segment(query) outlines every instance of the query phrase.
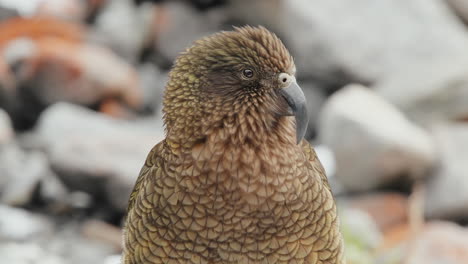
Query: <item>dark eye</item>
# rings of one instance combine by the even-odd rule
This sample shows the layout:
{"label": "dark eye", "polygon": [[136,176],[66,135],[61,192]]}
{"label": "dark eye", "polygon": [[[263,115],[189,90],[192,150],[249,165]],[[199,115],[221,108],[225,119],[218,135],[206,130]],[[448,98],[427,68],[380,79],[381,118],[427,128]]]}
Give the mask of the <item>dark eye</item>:
{"label": "dark eye", "polygon": [[253,77],[254,75],[254,74],[253,70],[249,69],[244,69],[243,71],[243,75],[244,77],[249,79]]}

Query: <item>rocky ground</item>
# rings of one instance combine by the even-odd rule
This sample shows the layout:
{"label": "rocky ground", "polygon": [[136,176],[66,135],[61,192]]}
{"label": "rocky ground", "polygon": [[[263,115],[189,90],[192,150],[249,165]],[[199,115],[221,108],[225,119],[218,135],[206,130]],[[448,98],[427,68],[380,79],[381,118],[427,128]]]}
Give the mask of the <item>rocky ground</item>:
{"label": "rocky ground", "polygon": [[130,0],[0,0],[0,262],[16,264],[29,263],[47,264],[118,263],[121,244],[121,225],[129,193],[147,153],[164,135],[161,113],[161,98],[168,71],[176,55],[196,38],[237,25],[263,25],[276,32],[291,50],[298,68],[298,78],[309,102],[310,122],[307,138],[314,144],[327,171],[339,204],[342,227],[346,240],[346,252],[349,264],[459,264],[468,263],[468,173],[468,6],[464,0],[361,1],[331,0],[262,0],[160,1],[156,4]]}

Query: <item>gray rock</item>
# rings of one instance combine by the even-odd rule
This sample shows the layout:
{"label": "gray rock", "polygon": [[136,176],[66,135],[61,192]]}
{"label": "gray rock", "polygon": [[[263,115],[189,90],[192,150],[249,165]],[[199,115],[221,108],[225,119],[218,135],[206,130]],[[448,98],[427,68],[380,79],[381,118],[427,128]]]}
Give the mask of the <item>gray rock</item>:
{"label": "gray rock", "polygon": [[168,72],[161,72],[159,68],[149,62],[140,66],[139,71],[140,81],[140,85],[143,95],[143,104],[148,107],[152,110],[156,110],[162,107],[163,96],[165,87],[168,77]]}
{"label": "gray rock", "polygon": [[344,88],[331,96],[326,103],[320,116],[319,127],[319,138],[323,144],[329,146],[335,155],[337,168],[336,175],[345,188],[352,191],[359,191],[368,190],[392,182],[403,174],[416,177],[423,175],[434,163],[436,159],[435,149],[432,141],[427,132],[409,122],[401,112],[370,90],[364,87],[356,85],[352,85]]}
{"label": "gray rock", "polygon": [[468,230],[465,228],[449,222],[431,222],[425,226],[423,230],[415,237],[413,238],[411,246],[406,259],[405,263],[418,264],[461,264],[468,263],[468,255],[465,253],[468,252]]}
{"label": "gray rock", "polygon": [[433,132],[436,144],[440,157],[440,162],[433,176],[428,179],[426,186],[425,212],[428,217],[433,218],[456,219],[468,219],[468,184],[468,178],[466,177],[468,156],[468,124],[462,124],[450,123],[448,124],[439,124],[433,128]]}
{"label": "gray rock", "polygon": [[317,145],[312,143],[312,144],[321,163],[324,168],[330,186],[332,190],[334,195],[339,195],[345,192],[343,185],[339,181],[336,176],[336,162],[334,154],[332,150],[328,146],[324,145]]}
{"label": "gray rock", "polygon": [[[64,264],[103,263],[108,256],[117,253],[118,249],[116,249],[114,244],[109,244],[99,241],[87,238],[83,233],[83,225],[75,221],[70,221],[65,224],[52,220],[48,221],[43,225],[41,216],[29,213],[21,209],[8,208],[7,211],[0,205],[0,213],[9,217],[0,217],[0,254],[2,263],[27,264],[31,263],[46,264]],[[3,232],[9,236],[2,236]],[[7,229],[5,233],[3,229]],[[57,228],[52,228],[52,225]]]}
{"label": "gray rock", "polygon": [[468,2],[464,0],[446,0],[446,1],[451,7],[455,12],[455,13],[459,15],[462,20],[466,23],[468,23]]}
{"label": "gray rock", "polygon": [[0,109],[0,146],[12,140],[14,136],[14,132],[13,130],[11,121],[7,113],[2,109]]}
{"label": "gray rock", "polygon": [[26,153],[13,144],[0,148],[0,176],[0,202],[11,205],[20,206],[28,204],[31,200],[36,189],[39,183],[49,177],[53,177],[49,165],[48,161],[44,154],[39,152],[34,152]]}
{"label": "gray rock", "polygon": [[3,21],[19,15],[18,11],[11,8],[6,7],[2,5],[0,8],[0,21]]}
{"label": "gray rock", "polygon": [[119,255],[112,255],[110,256],[109,256],[105,259],[104,264],[117,264],[121,263],[121,258],[123,258]]}
{"label": "gray rock", "polygon": [[114,245],[110,245],[99,241],[86,238],[83,234],[83,230],[82,223],[70,222],[62,226],[52,237],[44,238],[40,242],[44,249],[45,249],[52,254],[59,256],[66,260],[71,264],[95,263],[97,264],[104,263],[104,261],[109,255],[117,253]]}
{"label": "gray rock", "polygon": [[86,16],[86,2],[78,0],[42,0],[35,11],[35,15],[42,16],[57,17],[58,19],[71,21],[73,22],[84,23]]}
{"label": "gray rock", "polygon": [[348,263],[370,264],[375,262],[372,261],[372,254],[382,242],[382,235],[373,219],[366,212],[355,209],[347,208],[340,211],[341,229],[344,237],[346,248],[345,255]]}
{"label": "gray rock", "polygon": [[152,29],[151,24],[155,13],[150,6],[144,5],[137,7],[132,1],[122,0],[114,0],[108,2],[97,18],[94,29],[96,34],[94,36],[98,42],[103,43],[109,46],[119,54],[129,61],[135,61],[139,53],[146,43]]}
{"label": "gray rock", "polygon": [[454,59],[453,62],[449,61],[436,65],[422,65],[406,66],[395,73],[397,77],[384,80],[373,87],[380,95],[396,106],[408,116],[412,120],[424,126],[429,127],[434,123],[441,121],[460,119],[468,118],[468,104],[466,103],[468,99],[468,62],[458,63]]}
{"label": "gray rock", "polygon": [[305,136],[308,140],[315,138],[316,134],[317,125],[319,114],[322,108],[324,103],[326,100],[326,96],[324,91],[318,86],[312,83],[304,82],[299,83],[304,92],[307,102],[307,108],[309,120],[307,131]]}
{"label": "gray rock", "polygon": [[164,28],[158,35],[156,42],[156,48],[168,59],[172,61],[177,57],[179,53],[184,51],[193,41],[217,31],[224,20],[226,19],[225,14],[218,9],[212,9],[205,12],[199,12],[194,8],[181,1],[167,1],[164,5],[165,14],[168,21]]}
{"label": "gray rock", "polygon": [[116,120],[104,115],[71,104],[59,103],[48,108],[41,117],[38,126],[37,133],[46,146],[46,152],[54,169],[58,173],[65,184],[72,190],[81,190],[97,196],[103,196],[109,200],[116,209],[125,210],[129,194],[150,149],[164,137],[164,133],[161,119],[152,119],[133,121]]}
{"label": "gray rock", "polygon": [[56,174],[50,171],[45,177],[40,180],[39,190],[38,194],[42,201],[46,203],[50,206],[57,209],[61,208],[70,207],[74,207],[72,197],[65,185],[58,178]]}
{"label": "gray rock", "polygon": [[[29,212],[23,209],[16,208],[10,207],[4,205],[0,205],[0,241],[6,241],[4,240],[19,242],[26,241],[39,236],[43,236],[51,233],[53,229],[52,228],[52,223],[46,218],[42,216],[35,214]],[[4,256],[1,253],[0,256]],[[15,261],[10,263],[16,263]]]}
{"label": "gray rock", "polygon": [[49,253],[43,249],[37,244],[31,243],[7,243],[3,244],[0,244],[0,254],[2,257],[2,263],[23,264],[32,264],[30,263],[39,264],[68,264],[71,263],[58,256]]}
{"label": "gray rock", "polygon": [[377,82],[384,78],[398,78],[393,73],[409,65],[436,65],[449,63],[460,63],[466,60],[468,52],[468,38],[463,26],[441,0],[384,1],[364,0],[355,1],[339,0],[294,0],[276,1],[267,8],[260,4],[251,5],[251,1],[231,1],[244,6],[236,13],[250,24],[264,24],[276,31],[288,45],[294,56],[300,76],[310,76],[326,82],[334,82],[343,83],[349,81]]}
{"label": "gray rock", "polygon": [[30,16],[34,14],[36,9],[42,0],[19,1],[14,0],[0,0],[0,4],[2,7],[14,10],[22,16]]}

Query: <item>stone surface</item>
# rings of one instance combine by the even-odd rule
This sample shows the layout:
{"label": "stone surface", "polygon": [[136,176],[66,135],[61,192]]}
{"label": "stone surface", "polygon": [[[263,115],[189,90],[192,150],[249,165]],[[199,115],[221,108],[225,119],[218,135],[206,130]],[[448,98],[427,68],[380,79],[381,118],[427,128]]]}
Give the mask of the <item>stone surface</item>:
{"label": "stone surface", "polygon": [[[414,65],[442,65],[466,62],[468,38],[462,25],[445,4],[440,0],[385,1],[363,0],[356,1],[338,0],[320,0],[316,1],[302,0],[275,1],[263,0],[263,4],[251,4],[252,0],[235,1],[237,9],[235,13],[243,20],[250,24],[263,24],[275,30],[287,43],[294,56],[300,76],[310,76],[327,83],[341,84],[353,81],[372,83],[389,78],[399,78],[395,73]],[[424,74],[419,78],[426,78]]]}
{"label": "stone surface", "polygon": [[0,202],[11,205],[19,206],[26,205],[30,202],[38,185],[48,177],[53,177],[47,158],[43,153],[37,152],[32,152],[28,153],[23,151],[13,144],[9,144],[11,145],[0,147]]}
{"label": "stone surface", "polygon": [[[22,33],[27,37],[9,41],[4,48],[5,55],[10,65],[15,65],[17,87],[7,93],[12,99],[8,101],[7,110],[12,118],[15,128],[24,130],[30,128],[34,125],[39,114],[52,103],[64,101],[90,106],[98,107],[109,100],[115,101],[122,105],[139,111],[143,105],[143,100],[138,80],[138,75],[132,66],[107,48],[93,44],[79,42],[71,37],[55,38],[39,37],[35,38],[35,31]],[[65,31],[69,28],[76,29],[68,24],[52,20],[44,28],[36,29],[46,31],[50,27],[55,27]],[[24,18],[24,21],[13,23],[12,27],[30,27],[35,22]]]}
{"label": "stone surface", "polygon": [[31,0],[27,1],[7,0],[0,0],[0,6],[8,8],[14,10],[20,14],[21,15],[25,16],[29,16],[34,14],[38,6],[42,0]]}
{"label": "stone surface", "polygon": [[7,7],[3,6],[0,6],[0,21],[6,20],[19,15],[18,11],[14,9]]}
{"label": "stone surface", "polygon": [[38,241],[47,251],[54,255],[56,255],[66,260],[71,264],[95,263],[97,264],[104,263],[104,260],[109,256],[118,253],[114,246],[103,242],[90,239],[83,235],[83,228],[82,223],[78,223],[74,221],[70,221],[64,225],[60,225],[56,232],[51,237],[45,237]]}
{"label": "stone surface", "polygon": [[0,241],[14,241],[19,242],[26,241],[39,236],[43,236],[51,233],[53,229],[52,228],[52,223],[46,218],[42,216],[35,214],[29,212],[23,209],[15,208],[3,205],[0,204]]}
{"label": "stone surface", "polygon": [[139,71],[140,80],[140,84],[143,95],[143,103],[145,107],[153,111],[157,110],[162,108],[162,104],[164,91],[168,76],[168,72],[163,72],[154,65],[150,63],[147,63],[140,66]]}
{"label": "stone surface", "polygon": [[463,264],[468,263],[468,230],[455,224],[447,222],[434,222],[428,224],[415,240],[415,241],[411,249],[406,263],[417,264]]}
{"label": "stone surface", "polygon": [[455,12],[455,13],[459,15],[462,20],[466,23],[468,23],[468,2],[464,0],[445,0],[451,7]]}
{"label": "stone surface", "polygon": [[384,233],[393,228],[407,222],[408,220],[408,197],[398,193],[392,193],[389,192],[385,193],[373,193],[360,195],[351,199],[349,206],[364,211],[370,215],[378,227],[380,231]]}
{"label": "stone surface", "polygon": [[135,61],[145,44],[152,30],[151,24],[155,14],[152,10],[151,6],[143,5],[138,7],[131,1],[121,0],[108,1],[100,13],[96,20],[96,25],[94,28],[98,42],[103,43],[109,46],[119,54],[129,61]]}
{"label": "stone surface", "polygon": [[109,256],[105,259],[104,264],[120,264],[121,262],[121,256],[119,255],[113,255]]}
{"label": "stone surface", "polygon": [[67,186],[73,190],[82,190],[98,197],[104,196],[115,207],[120,210],[125,210],[129,194],[150,149],[164,137],[161,119],[151,119],[136,121],[125,121],[113,119],[101,114],[76,106],[64,103],[59,103],[48,108],[41,117],[38,126],[37,133],[44,143],[46,152],[51,161],[52,166]]}
{"label": "stone surface", "polygon": [[32,263],[37,264],[68,264],[71,263],[58,256],[48,253],[46,250],[42,249],[40,245],[32,243],[9,243],[1,244],[0,242],[0,254],[2,257],[2,262],[6,263],[19,264],[28,264]]}
{"label": "stone surface", "polygon": [[326,99],[325,91],[320,87],[309,82],[302,82],[300,81],[298,82],[304,93],[306,98],[307,104],[307,109],[309,120],[307,131],[305,135],[305,138],[310,140],[315,138],[317,133],[317,124],[320,112]]}
{"label": "stone surface", "polygon": [[428,133],[408,121],[401,112],[370,90],[358,85],[352,85],[344,88],[329,98],[324,107],[320,116],[319,127],[319,138],[322,143],[330,147],[335,155],[337,168],[336,176],[347,190],[358,191],[368,190],[391,182],[403,175],[414,177],[422,176],[434,163],[436,159],[436,154],[433,142]]}
{"label": "stone surface", "polygon": [[345,255],[348,264],[373,264],[373,259],[372,252],[378,247],[382,240],[382,235],[372,218],[366,213],[360,210],[347,208],[339,211],[341,222],[341,227],[346,247]]}
{"label": "stone surface", "polygon": [[[110,234],[109,230],[117,233],[121,231],[116,227],[111,227],[107,224],[101,224],[104,228],[89,230],[88,223],[82,223],[70,218],[54,218],[50,216],[34,213],[22,209],[5,206],[0,204],[0,253],[1,259],[0,263],[23,264],[35,263],[42,264],[62,263],[61,264],[103,263],[107,256],[118,253],[120,245],[116,243],[118,234]],[[92,236],[112,237],[113,241],[92,238]],[[92,231],[92,235],[88,233]]]}
{"label": "stone surface", "polygon": [[86,2],[77,0],[41,0],[35,11],[35,15],[46,16],[52,16],[57,17],[61,19],[79,22],[84,21],[86,14]]}
{"label": "stone surface", "polygon": [[[6,210],[0,205],[0,211],[2,215],[0,219],[0,256],[2,256],[1,263],[24,264],[34,263],[43,264],[62,264],[103,263],[108,256],[118,253],[118,249],[114,245],[105,243],[88,238],[81,233],[83,229],[82,224],[71,219],[64,225],[62,221],[54,220],[50,220],[43,224],[41,216],[29,213],[21,209],[16,209],[10,208]],[[2,217],[5,215],[9,217]],[[2,235],[9,234],[9,236]]]}
{"label": "stone surface", "polygon": [[11,121],[8,115],[4,110],[0,108],[0,146],[12,140],[14,136],[14,132],[12,126]]}
{"label": "stone surface", "polygon": [[376,92],[393,104],[408,116],[412,120],[424,126],[429,127],[434,123],[443,121],[468,118],[468,105],[466,101],[468,97],[468,63],[460,63],[448,61],[448,62],[432,65],[431,64],[423,65],[405,66],[398,70],[398,78],[388,78],[377,84],[373,87]]}
{"label": "stone surface", "polygon": [[161,29],[156,40],[156,49],[165,57],[172,62],[180,52],[183,52],[194,41],[200,38],[218,31],[221,24],[226,19],[225,14],[216,9],[212,9],[205,12],[197,12],[197,10],[181,1],[167,1],[164,5],[164,10],[166,19],[165,23],[165,27]]}
{"label": "stone surface", "polygon": [[467,172],[468,150],[468,124],[464,123],[451,123],[447,124],[440,124],[432,128],[440,158],[438,166],[433,175],[426,181],[425,197],[425,211],[427,216],[433,218],[456,219],[468,219],[468,183]]}

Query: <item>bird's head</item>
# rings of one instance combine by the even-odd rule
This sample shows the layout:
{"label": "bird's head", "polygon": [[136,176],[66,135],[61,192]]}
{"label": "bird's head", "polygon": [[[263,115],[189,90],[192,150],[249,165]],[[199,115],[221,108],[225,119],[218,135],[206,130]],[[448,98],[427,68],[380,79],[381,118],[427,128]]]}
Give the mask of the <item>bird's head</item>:
{"label": "bird's head", "polygon": [[297,143],[301,141],[306,131],[308,122],[305,97],[295,78],[295,67],[293,59],[279,38],[263,27],[254,27],[246,26],[232,31],[222,32],[200,39],[179,56],[171,72],[165,95],[164,106],[165,119],[167,131],[188,131],[188,127],[198,124],[192,133],[197,134],[204,130],[214,129],[235,123],[239,126],[250,128],[244,130],[253,133],[271,132],[278,128],[281,118],[294,115],[296,123],[296,137]]}

